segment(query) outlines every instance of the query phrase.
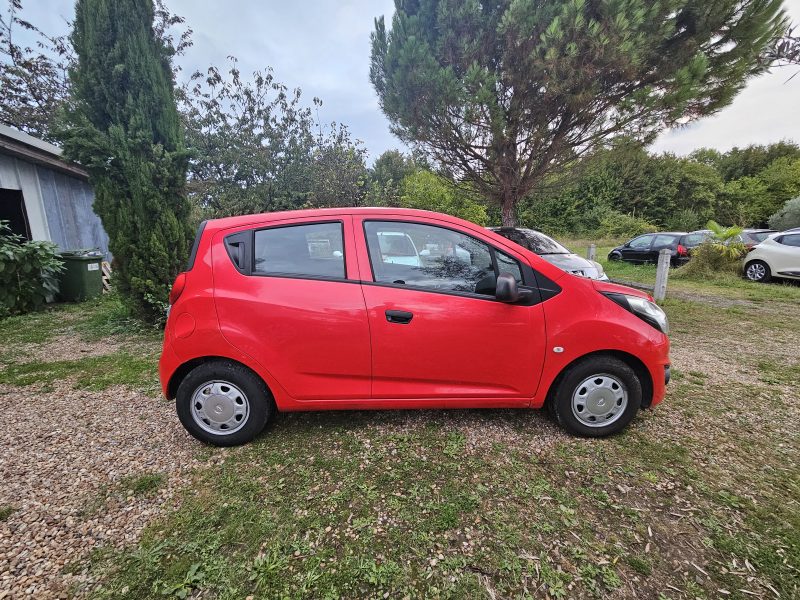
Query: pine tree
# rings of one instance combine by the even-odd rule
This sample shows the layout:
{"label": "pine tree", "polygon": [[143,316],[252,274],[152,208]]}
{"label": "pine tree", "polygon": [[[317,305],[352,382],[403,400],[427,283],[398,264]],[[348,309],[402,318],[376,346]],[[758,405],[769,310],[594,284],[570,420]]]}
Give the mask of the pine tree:
{"label": "pine tree", "polygon": [[501,207],[504,225],[516,223],[516,204],[552,172],[620,134],[646,143],[664,128],[714,113],[729,104],[749,78],[770,67],[770,50],[786,31],[788,22],[779,0],[668,0],[657,2],[646,0],[489,0],[395,0],[396,10],[389,30],[382,17],[376,21],[372,42],[370,75],[382,108],[400,138],[421,148],[458,178],[470,180],[478,191]]}
{"label": "pine tree", "polygon": [[154,11],[151,0],[78,0],[71,41],[77,54],[77,63],[71,71],[72,97],[60,132],[66,155],[80,162],[88,169],[95,192],[94,209],[100,217],[109,236],[109,247],[115,262],[114,283],[131,309],[152,323],[163,319],[170,284],[186,260],[191,234],[188,224],[189,205],[185,195],[187,160],[174,93],[174,82],[170,65],[173,50],[158,39],[153,30]]}

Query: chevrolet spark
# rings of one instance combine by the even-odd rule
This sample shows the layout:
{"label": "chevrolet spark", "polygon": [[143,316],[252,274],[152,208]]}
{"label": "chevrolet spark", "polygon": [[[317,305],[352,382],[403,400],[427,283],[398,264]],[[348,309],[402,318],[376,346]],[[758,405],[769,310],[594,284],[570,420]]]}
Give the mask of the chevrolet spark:
{"label": "chevrolet spark", "polygon": [[506,238],[473,223],[442,214],[407,209],[343,208],[249,215],[206,221],[199,228],[187,269],[174,280],[159,370],[164,395],[176,401],[178,419],[196,439],[222,446],[242,444],[258,435],[277,411],[438,408],[546,408],[569,433],[598,437],[620,432],[640,410],[661,402],[670,374],[667,317],[647,294],[633,289],[569,274]]}

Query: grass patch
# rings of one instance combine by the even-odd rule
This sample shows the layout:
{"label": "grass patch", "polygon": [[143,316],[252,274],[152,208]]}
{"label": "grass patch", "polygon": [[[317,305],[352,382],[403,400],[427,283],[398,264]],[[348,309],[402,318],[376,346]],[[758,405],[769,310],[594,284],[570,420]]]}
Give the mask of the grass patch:
{"label": "grass patch", "polygon": [[118,294],[112,292],[86,303],[81,319],[75,324],[75,329],[85,340],[94,341],[113,337],[142,338],[147,339],[160,340],[163,333],[161,329],[146,324],[132,316],[129,310],[124,304]]}
{"label": "grass patch", "polygon": [[17,509],[12,506],[8,505],[0,505],[0,522],[6,521]]}
{"label": "grass patch", "polygon": [[145,473],[138,475],[124,477],[120,482],[120,489],[138,496],[153,496],[166,482],[166,476],[162,473]]}
{"label": "grass patch", "polygon": [[760,380],[767,384],[786,385],[800,385],[800,363],[791,364],[784,360],[779,361],[775,360],[762,360],[757,363]]}
{"label": "grass patch", "polygon": [[84,358],[79,360],[41,361],[8,364],[0,368],[0,383],[21,386],[40,384],[49,385],[58,380],[74,378],[76,388],[94,391],[101,391],[118,384],[130,386],[137,389],[152,390],[157,388],[157,359],[152,356],[142,356],[121,352],[114,354]]}

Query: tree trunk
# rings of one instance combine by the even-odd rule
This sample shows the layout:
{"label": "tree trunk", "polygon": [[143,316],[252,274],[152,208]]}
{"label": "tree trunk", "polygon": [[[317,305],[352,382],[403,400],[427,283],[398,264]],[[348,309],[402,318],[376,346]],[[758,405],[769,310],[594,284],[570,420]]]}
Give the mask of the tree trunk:
{"label": "tree trunk", "polygon": [[508,190],[504,190],[501,204],[502,226],[507,227],[516,227],[517,225],[516,203],[513,194]]}

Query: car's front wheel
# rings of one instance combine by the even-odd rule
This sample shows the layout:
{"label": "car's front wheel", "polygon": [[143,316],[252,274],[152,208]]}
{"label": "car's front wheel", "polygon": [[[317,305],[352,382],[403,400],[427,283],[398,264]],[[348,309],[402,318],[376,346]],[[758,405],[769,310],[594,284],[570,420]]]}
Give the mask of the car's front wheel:
{"label": "car's front wheel", "polygon": [[593,437],[603,437],[617,433],[626,427],[636,415],[642,402],[642,385],[635,371],[627,364],[621,360],[611,356],[594,356],[583,360],[571,366],[562,378],[552,398],[550,408],[559,424],[572,434]]}
{"label": "car's front wheel", "polygon": [[179,386],[176,395],[176,408],[180,421],[191,435],[201,441],[219,446],[234,446],[248,442],[261,432],[275,411],[274,401],[265,384],[257,375],[242,365],[228,361],[214,360],[199,365],[186,376]]}
{"label": "car's front wheel", "polygon": [[770,281],[771,277],[771,271],[768,265],[763,261],[759,260],[755,260],[747,263],[745,267],[745,275],[747,279],[756,282],[765,283]]}
{"label": "car's front wheel", "polygon": [[620,252],[616,251],[612,251],[608,256],[608,260],[613,261],[617,261],[622,260],[622,256]]}

